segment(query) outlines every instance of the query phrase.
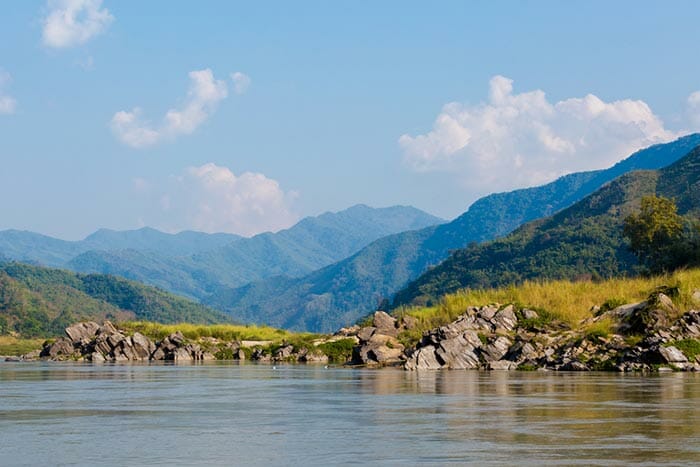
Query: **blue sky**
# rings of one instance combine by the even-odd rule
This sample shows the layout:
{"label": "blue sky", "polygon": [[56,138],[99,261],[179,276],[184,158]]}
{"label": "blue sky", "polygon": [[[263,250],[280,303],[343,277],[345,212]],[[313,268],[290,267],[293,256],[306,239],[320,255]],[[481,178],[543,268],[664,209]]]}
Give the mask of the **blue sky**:
{"label": "blue sky", "polygon": [[697,30],[700,2],[344,2],[118,1],[4,1],[0,26],[0,227],[32,230],[73,240],[100,228],[129,229],[147,225],[170,231],[190,229],[248,234],[286,227],[301,217],[362,203],[374,206],[410,204],[448,219],[462,213],[478,196],[546,182],[566,172],[606,167],[638,148],[700,129],[700,68]]}

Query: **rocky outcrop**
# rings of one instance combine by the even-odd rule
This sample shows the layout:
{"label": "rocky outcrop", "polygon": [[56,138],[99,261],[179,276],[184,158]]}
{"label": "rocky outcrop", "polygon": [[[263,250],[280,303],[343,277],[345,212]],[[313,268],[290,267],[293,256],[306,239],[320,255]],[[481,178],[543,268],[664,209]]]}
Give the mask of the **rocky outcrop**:
{"label": "rocky outcrop", "polygon": [[161,341],[154,342],[137,331],[129,336],[120,331],[111,322],[106,322],[102,325],[92,322],[85,322],[72,325],[66,328],[66,337],[60,338],[53,342],[47,342],[38,357],[53,360],[85,360],[95,362],[147,361],[152,360],[181,361],[196,361],[209,360],[215,358],[212,354],[202,349],[200,345],[186,342],[184,336],[179,332],[172,334]]}
{"label": "rocky outcrop", "polygon": [[397,338],[400,331],[407,329],[412,325],[412,321],[398,320],[383,311],[377,311],[373,316],[371,326],[356,329],[356,336],[359,344],[354,347],[352,358],[349,363],[355,365],[399,365],[405,360],[405,348]]}
{"label": "rocky outcrop", "polygon": [[[472,307],[454,321],[425,333],[417,345],[405,353],[404,368],[408,370],[472,369],[498,370],[535,369],[569,371],[607,370],[628,371],[652,371],[660,365],[683,371],[700,371],[700,357],[690,359],[676,346],[678,342],[695,342],[700,345],[700,311],[690,311],[675,319],[680,314],[669,297],[662,293],[656,293],[644,302],[620,306],[582,324],[581,329],[573,330],[558,322],[538,322],[539,317],[535,311],[525,309],[517,310],[511,305],[504,307],[493,305],[478,308]],[[607,335],[586,332],[587,327],[607,318],[613,323],[613,332]]]}

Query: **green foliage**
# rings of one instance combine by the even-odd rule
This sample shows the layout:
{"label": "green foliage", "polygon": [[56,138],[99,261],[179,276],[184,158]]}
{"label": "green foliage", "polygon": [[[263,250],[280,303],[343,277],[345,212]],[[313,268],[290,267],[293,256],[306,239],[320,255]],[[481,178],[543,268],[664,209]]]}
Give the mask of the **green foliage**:
{"label": "green foliage", "polygon": [[329,357],[329,361],[333,363],[343,363],[349,361],[352,355],[352,350],[355,345],[355,341],[352,339],[342,339],[321,344],[316,347],[322,352]]}
{"label": "green foliage", "polygon": [[[556,279],[587,280],[629,275],[637,272],[636,259],[629,249],[622,235],[626,219],[636,219],[633,215],[642,199],[659,200],[650,196],[658,193],[662,196],[674,196],[683,215],[695,216],[700,208],[700,187],[696,190],[691,187],[700,186],[700,146],[669,167],[658,171],[634,172],[623,176],[606,185],[583,200],[551,217],[526,224],[505,238],[458,250],[438,266],[430,270],[395,295],[395,306],[432,300],[466,287],[477,289],[523,283],[528,280]],[[656,224],[658,234],[651,239],[676,238],[678,230],[678,216],[665,201],[660,204],[666,213]],[[688,252],[693,251],[696,257],[700,254],[700,248],[685,248]],[[682,191],[677,190],[680,182],[692,188]],[[659,205],[646,200],[647,207]],[[661,249],[659,255],[663,258],[667,253]],[[658,243],[655,239],[651,244],[658,248]]]}
{"label": "green foliage", "polygon": [[678,266],[684,259],[678,258],[679,246],[683,240],[683,219],[677,212],[676,204],[670,199],[660,196],[651,195],[642,197],[640,212],[629,215],[624,222],[624,235],[629,239],[630,248],[639,259],[640,263],[646,266],[651,272],[656,273],[669,270]]}
{"label": "green foliage", "polygon": [[25,337],[56,336],[61,334],[68,325],[81,320],[94,320],[101,321],[107,319],[118,321],[135,318],[148,319],[164,322],[176,322],[187,321],[204,323],[225,322],[231,320],[225,314],[163,291],[127,280],[103,275],[85,275],[18,263],[0,264],[0,317],[5,323],[3,328],[16,332]]}
{"label": "green foliage", "polygon": [[0,336],[0,355],[5,356],[19,356],[41,348],[43,340],[34,338],[32,339],[22,338],[18,338],[10,336]]}

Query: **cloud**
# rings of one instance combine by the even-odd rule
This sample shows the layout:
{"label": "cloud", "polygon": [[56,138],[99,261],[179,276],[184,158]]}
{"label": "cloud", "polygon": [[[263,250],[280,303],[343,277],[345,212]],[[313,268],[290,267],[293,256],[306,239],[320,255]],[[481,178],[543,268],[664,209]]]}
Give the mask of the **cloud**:
{"label": "cloud", "polygon": [[404,134],[397,140],[404,153],[404,160],[415,172],[442,171],[455,173],[476,192],[499,191],[544,183],[566,173],[607,167],[640,148],[675,138],[678,134],[668,130],[646,103],[640,100],[624,100],[606,102],[591,94],[581,98],[571,98],[552,103],[541,90],[519,93],[513,93],[513,80],[495,75],[490,81],[488,102],[476,105],[450,103],[444,106],[429,132],[415,136]]}
{"label": "cloud", "polygon": [[251,78],[247,75],[241,72],[236,72],[231,74],[231,78],[234,83],[234,90],[236,94],[242,94],[246,92],[251,83]]}
{"label": "cloud", "polygon": [[227,168],[210,163],[197,167],[189,167],[180,175],[171,177],[166,183],[154,183],[141,179],[135,179],[133,189],[141,194],[150,196],[152,212],[149,216],[141,216],[152,224],[168,231],[177,231],[190,229],[207,232],[228,232],[248,236],[266,231],[274,231],[292,226],[299,218],[292,208],[297,195],[294,191],[284,191],[276,180],[271,179],[260,173],[247,172],[237,175]]}
{"label": "cloud", "polygon": [[114,20],[114,18],[106,7],[101,10],[102,0],[49,0],[48,5],[49,11],[43,22],[43,41],[46,46],[54,48],[66,48],[82,44],[105,31]]}
{"label": "cloud", "polygon": [[16,107],[16,100],[8,95],[4,94],[3,88],[10,83],[12,79],[9,73],[0,69],[0,114],[14,114]]}
{"label": "cloud", "polygon": [[163,140],[171,140],[180,135],[191,134],[214,112],[219,102],[227,97],[228,93],[225,81],[215,79],[210,69],[189,72],[190,86],[184,106],[180,109],[172,109],[167,111],[162,122],[157,128],[141,118],[141,109],[137,107],[129,111],[120,111],[115,113],[110,123],[110,127],[117,138],[127,145],[137,148],[151,146]]}

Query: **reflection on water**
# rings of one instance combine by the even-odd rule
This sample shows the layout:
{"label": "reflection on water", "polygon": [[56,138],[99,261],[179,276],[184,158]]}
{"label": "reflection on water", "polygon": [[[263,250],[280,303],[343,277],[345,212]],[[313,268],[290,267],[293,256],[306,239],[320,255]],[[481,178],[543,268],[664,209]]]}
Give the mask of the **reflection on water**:
{"label": "reflection on water", "polygon": [[700,449],[695,441],[700,437],[700,374],[641,375],[522,372],[405,372],[398,370],[361,370],[294,365],[276,367],[232,364],[161,365],[14,364],[0,364],[0,461],[2,465],[71,464],[75,465],[212,464],[223,465],[360,464],[467,464],[694,465],[700,463]]}

